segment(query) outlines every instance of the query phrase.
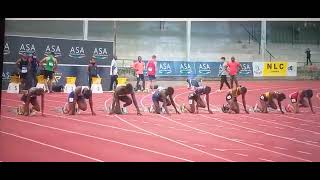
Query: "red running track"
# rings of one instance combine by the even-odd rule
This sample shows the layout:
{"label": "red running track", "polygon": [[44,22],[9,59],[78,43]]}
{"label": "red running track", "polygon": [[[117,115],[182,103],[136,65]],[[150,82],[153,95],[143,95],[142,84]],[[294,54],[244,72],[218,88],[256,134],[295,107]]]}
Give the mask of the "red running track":
{"label": "red running track", "polygon": [[[320,161],[320,100],[317,96],[320,92],[320,83],[316,81],[251,81],[241,83],[248,88],[247,103],[249,107],[253,107],[261,93],[272,90],[282,91],[288,94],[299,89],[312,88],[316,94],[312,99],[316,114],[311,114],[309,108],[304,108],[300,114],[272,112],[266,114],[256,113],[244,114],[243,109],[239,115],[227,114],[215,111],[213,115],[204,110],[197,114],[182,113],[180,116],[172,112],[171,116],[151,114],[144,111],[143,116],[137,116],[134,107],[129,107],[129,114],[110,116],[104,111],[104,104],[110,104],[111,93],[94,94],[94,108],[97,114],[96,116],[91,116],[90,110],[74,116],[63,115],[57,109],[62,107],[66,100],[66,94],[56,93],[46,95],[45,110],[45,117],[38,115],[32,117],[18,116],[13,110],[19,103],[19,95],[3,93],[1,101],[0,142],[0,161],[6,162],[25,161],[34,161],[38,162],[49,161],[70,161],[75,162],[79,161],[110,162],[139,162],[143,161],[154,162],[183,162],[187,161],[214,162],[242,162],[246,161],[259,162],[309,162]],[[217,111],[225,101],[225,91],[223,92],[212,92],[210,96],[210,107]],[[175,87],[175,102],[180,105],[187,102],[188,90],[184,87]],[[137,93],[138,104],[142,108],[151,105],[151,95],[146,93]],[[210,82],[211,89],[218,89],[218,82]],[[289,102],[286,98],[284,105]]]}

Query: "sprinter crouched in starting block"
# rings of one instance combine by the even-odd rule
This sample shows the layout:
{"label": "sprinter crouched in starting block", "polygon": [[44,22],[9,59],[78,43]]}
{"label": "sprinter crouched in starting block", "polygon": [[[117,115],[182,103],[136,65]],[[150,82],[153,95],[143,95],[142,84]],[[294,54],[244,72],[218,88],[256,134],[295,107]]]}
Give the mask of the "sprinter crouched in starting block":
{"label": "sprinter crouched in starting block", "polygon": [[[137,114],[140,115],[142,115],[139,109],[135,96],[134,89],[132,85],[132,84],[129,83],[124,86],[118,86],[115,90],[113,94],[113,99],[111,108],[109,108],[109,114],[126,114],[127,112],[126,107],[132,104],[132,101],[137,110]],[[120,105],[120,101],[124,102],[123,106],[121,109]],[[132,98],[132,100],[128,95],[130,94]]]}
{"label": "sprinter crouched in starting block", "polygon": [[[28,90],[23,90],[22,92],[23,94],[21,98],[21,101],[23,101],[23,104],[18,107],[17,110],[17,114],[22,115],[28,116],[29,115],[35,115],[36,110],[38,112],[41,110],[43,116],[44,106],[44,96],[45,92],[44,89],[40,88],[33,87]],[[41,96],[41,109],[37,100],[37,96]],[[31,103],[32,106],[29,110],[29,105]]]}
{"label": "sprinter crouched in starting block", "polygon": [[68,96],[68,100],[66,104],[63,108],[63,112],[64,114],[75,115],[76,109],[77,109],[76,106],[77,104],[78,110],[86,111],[87,109],[87,105],[85,99],[89,99],[89,103],[92,115],[96,115],[93,109],[92,91],[86,86],[77,86],[74,91],[71,92]]}

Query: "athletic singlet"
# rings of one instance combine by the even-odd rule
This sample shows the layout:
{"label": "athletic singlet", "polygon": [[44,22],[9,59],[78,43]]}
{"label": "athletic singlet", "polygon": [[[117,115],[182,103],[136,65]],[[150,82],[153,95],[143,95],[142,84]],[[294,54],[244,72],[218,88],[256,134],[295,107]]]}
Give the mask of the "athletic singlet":
{"label": "athletic singlet", "polygon": [[154,60],[150,60],[147,66],[148,73],[146,74],[154,76],[156,73],[155,69],[156,71],[156,66]]}
{"label": "athletic singlet", "polygon": [[28,71],[28,67],[29,61],[27,60],[25,61],[21,59],[20,64],[21,73],[27,73]]}
{"label": "athletic singlet", "polygon": [[97,66],[95,63],[94,65],[92,64],[90,65],[89,66],[89,75],[92,76],[97,76]]}
{"label": "athletic singlet", "polygon": [[237,89],[233,89],[233,90],[228,92],[226,96],[226,99],[227,101],[232,99],[233,97],[236,101],[237,99],[237,97],[241,94],[240,91],[240,87],[235,88]]}
{"label": "athletic singlet", "polygon": [[205,90],[206,86],[200,86],[202,87],[197,87],[195,88],[195,92],[194,93],[198,95],[202,95],[205,94]]}
{"label": "athletic singlet", "polygon": [[54,63],[53,57],[52,56],[48,56],[48,58],[46,62],[46,70],[49,71],[53,71]]}

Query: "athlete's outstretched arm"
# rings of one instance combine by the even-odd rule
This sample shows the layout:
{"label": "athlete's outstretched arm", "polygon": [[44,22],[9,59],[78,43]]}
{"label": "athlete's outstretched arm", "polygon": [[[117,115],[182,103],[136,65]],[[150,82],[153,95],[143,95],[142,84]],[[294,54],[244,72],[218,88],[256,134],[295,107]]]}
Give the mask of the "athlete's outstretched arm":
{"label": "athlete's outstretched arm", "polygon": [[249,114],[248,109],[247,111],[246,105],[245,94],[242,94],[242,100],[245,112],[248,114]]}
{"label": "athlete's outstretched arm", "polygon": [[172,95],[169,95],[169,96],[171,103],[176,111],[177,114],[180,114],[176,107],[175,103],[172,97]]}
{"label": "athlete's outstretched arm", "polygon": [[92,114],[92,115],[96,115],[96,114],[93,110],[93,105],[92,94],[89,98],[89,103]]}
{"label": "athlete's outstretched arm", "polygon": [[206,94],[206,99],[208,111],[210,114],[214,113],[210,110],[209,103],[209,94]]}
{"label": "athlete's outstretched arm", "polygon": [[284,114],[284,111],[282,110],[281,101],[278,100],[278,105],[282,114]]}
{"label": "athlete's outstretched arm", "polygon": [[135,95],[134,93],[131,93],[132,100],[134,105],[135,105],[137,112],[138,115],[142,115],[138,106]]}
{"label": "athlete's outstretched arm", "polygon": [[41,111],[43,117],[44,115],[44,93],[42,93],[41,96]]}
{"label": "athlete's outstretched arm", "polygon": [[309,105],[312,113],[315,113],[313,109],[312,102],[311,103],[311,98],[308,98]]}

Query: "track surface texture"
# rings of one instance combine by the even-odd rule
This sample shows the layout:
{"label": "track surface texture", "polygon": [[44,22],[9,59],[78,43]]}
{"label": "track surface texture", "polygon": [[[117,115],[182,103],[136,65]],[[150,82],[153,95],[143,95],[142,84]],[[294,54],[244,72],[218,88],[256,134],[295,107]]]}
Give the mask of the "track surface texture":
{"label": "track surface texture", "polygon": [[[74,116],[64,115],[58,110],[66,103],[67,94],[61,93],[45,94],[45,118],[39,114],[28,117],[17,115],[14,110],[20,103],[20,95],[3,92],[1,100],[0,141],[0,162],[7,162],[48,162],[71,162],[185,162],[309,162],[320,161],[320,81],[249,81],[239,83],[249,89],[246,98],[249,109],[256,104],[261,93],[273,90],[283,91],[287,95],[292,92],[303,89],[310,88],[314,89],[313,104],[316,114],[312,114],[309,108],[302,108],[300,114],[288,113],[282,114],[278,111],[274,111],[267,114],[255,113],[246,114],[240,104],[241,109],[240,114],[226,114],[218,111],[225,102],[226,86],[222,92],[215,92],[219,87],[219,82],[205,82],[205,84],[211,86],[210,103],[214,113],[210,114],[205,110],[200,110],[198,114],[183,113],[179,115],[174,113],[172,105],[169,107],[171,115],[158,115],[147,112],[142,112],[143,116],[137,116],[133,105],[128,108],[129,113],[124,115],[109,115],[105,110],[105,104],[110,105],[111,101],[111,93],[93,94],[95,115],[91,115],[90,109]],[[187,104],[188,89],[184,86],[176,86],[174,96],[176,104]],[[151,105],[151,93],[136,93],[139,106],[142,110]],[[288,97],[283,101],[283,106],[287,105],[289,101]],[[242,102],[240,97],[237,101]]]}

